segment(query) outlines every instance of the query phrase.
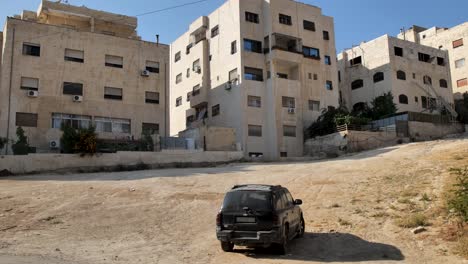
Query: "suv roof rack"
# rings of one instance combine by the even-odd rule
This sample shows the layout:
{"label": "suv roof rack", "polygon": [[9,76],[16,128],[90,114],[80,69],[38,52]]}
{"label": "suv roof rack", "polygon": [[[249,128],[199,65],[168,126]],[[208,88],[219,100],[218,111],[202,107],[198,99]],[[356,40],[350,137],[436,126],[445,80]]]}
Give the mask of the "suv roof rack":
{"label": "suv roof rack", "polygon": [[256,189],[254,188],[263,189],[267,189],[271,190],[281,188],[283,187],[280,185],[274,185],[256,184],[244,184],[242,185],[237,185],[233,186],[231,190],[233,190],[243,188]]}

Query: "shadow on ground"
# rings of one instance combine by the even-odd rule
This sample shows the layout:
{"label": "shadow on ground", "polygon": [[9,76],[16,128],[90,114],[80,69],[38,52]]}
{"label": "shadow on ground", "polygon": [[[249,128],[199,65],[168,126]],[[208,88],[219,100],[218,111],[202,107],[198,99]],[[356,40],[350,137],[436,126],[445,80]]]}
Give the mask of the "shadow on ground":
{"label": "shadow on ground", "polygon": [[335,262],[357,262],[386,260],[397,261],[405,260],[405,258],[401,251],[395,246],[379,243],[370,242],[352,234],[340,233],[306,233],[303,238],[293,240],[290,245],[288,254],[284,255],[279,255],[272,249],[239,249],[234,251],[237,253],[244,253],[246,256],[257,259],[280,259],[306,261]]}

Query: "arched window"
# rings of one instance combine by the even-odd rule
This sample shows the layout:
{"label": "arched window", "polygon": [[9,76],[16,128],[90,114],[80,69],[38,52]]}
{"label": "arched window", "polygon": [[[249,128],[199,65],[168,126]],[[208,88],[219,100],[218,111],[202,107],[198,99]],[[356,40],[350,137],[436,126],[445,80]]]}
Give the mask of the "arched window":
{"label": "arched window", "polygon": [[426,75],[423,77],[423,80],[424,84],[432,85],[432,81],[431,77],[430,77]]}
{"label": "arched window", "polygon": [[384,80],[384,73],[382,72],[379,72],[375,73],[373,77],[374,83],[376,83]]}
{"label": "arched window", "polygon": [[353,112],[361,112],[361,111],[365,110],[366,106],[366,103],[362,102],[361,102],[354,104],[353,108]]}
{"label": "arched window", "polygon": [[352,90],[358,89],[363,87],[364,85],[364,83],[362,79],[358,79],[358,80],[353,81],[351,85]]}
{"label": "arched window", "polygon": [[446,80],[444,79],[440,79],[439,84],[440,82],[440,87],[443,88],[448,88],[448,84]]}
{"label": "arched window", "polygon": [[402,104],[408,104],[408,97],[406,95],[402,94],[399,96],[399,103]]}
{"label": "arched window", "polygon": [[397,70],[397,79],[404,80],[406,80],[406,73],[403,71],[399,70],[398,72]]}

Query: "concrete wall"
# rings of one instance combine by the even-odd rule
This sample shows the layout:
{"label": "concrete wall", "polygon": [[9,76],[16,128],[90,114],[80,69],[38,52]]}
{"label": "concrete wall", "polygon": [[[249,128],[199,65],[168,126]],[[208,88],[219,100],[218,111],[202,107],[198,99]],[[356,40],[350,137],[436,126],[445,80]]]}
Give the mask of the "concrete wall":
{"label": "concrete wall", "polygon": [[432,123],[422,122],[408,121],[408,127],[409,137],[414,140],[419,141],[439,139],[447,135],[463,133],[465,132],[465,126],[460,123]]}
{"label": "concrete wall", "polygon": [[102,169],[111,169],[118,166],[134,166],[142,163],[154,168],[165,167],[169,167],[181,164],[188,166],[194,166],[202,164],[219,163],[232,162],[240,160],[243,156],[242,152],[223,152],[183,151],[165,151],[161,152],[120,152],[112,154],[100,154],[92,157],[88,156],[82,157],[78,155],[66,154],[32,154],[25,156],[0,156],[0,170],[7,170],[14,174],[36,173],[43,172],[66,171],[66,172],[77,171],[90,171]]}
{"label": "concrete wall", "polygon": [[202,149],[206,146],[206,151],[233,151],[237,149],[236,144],[236,134],[234,128],[217,127],[207,126],[203,126],[198,128],[188,129],[179,133],[179,137],[186,138],[190,138],[195,140],[196,146],[198,149]]}
{"label": "concrete wall", "polygon": [[304,144],[304,156],[319,156],[324,154],[329,155],[338,155],[344,153],[347,147],[348,141],[346,137],[348,131],[344,132],[339,132],[332,134],[324,136],[306,140]]}

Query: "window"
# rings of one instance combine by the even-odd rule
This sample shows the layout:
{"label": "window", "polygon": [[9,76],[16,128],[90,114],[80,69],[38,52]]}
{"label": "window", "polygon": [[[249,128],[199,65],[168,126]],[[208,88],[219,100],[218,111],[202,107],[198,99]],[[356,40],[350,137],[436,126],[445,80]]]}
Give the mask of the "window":
{"label": "window", "polygon": [[317,111],[317,113],[320,109],[320,101],[310,100],[308,101],[309,105],[309,110],[313,111]]}
{"label": "window", "polygon": [[402,94],[399,96],[399,103],[402,104],[408,104],[408,97],[406,95]]}
{"label": "window", "polygon": [[218,116],[220,113],[220,105],[218,104],[213,106],[212,107],[212,117]]}
{"label": "window", "polygon": [[362,79],[360,79],[353,81],[351,84],[352,91],[353,90],[355,90],[363,87],[364,85],[364,83]]}
{"label": "window", "polygon": [[461,67],[465,66],[465,58],[461,58],[463,59],[456,60],[455,63],[455,68],[463,68]]}
{"label": "window", "polygon": [[423,78],[423,83],[428,85],[432,85],[432,80],[430,76],[425,75]]}
{"label": "window", "polygon": [[288,153],[286,152],[280,152],[280,157],[288,157]]}
{"label": "window", "polygon": [[287,108],[295,108],[295,98],[291,97],[289,97],[283,96],[282,99],[282,107]]}
{"label": "window", "polygon": [[310,21],[304,20],[303,23],[303,28],[306,30],[312,31],[316,31],[315,24],[315,23]]}
{"label": "window", "polygon": [[457,88],[463,87],[468,85],[468,79],[466,78],[458,80],[457,81]]}
{"label": "window", "polygon": [[146,70],[152,73],[159,73],[160,68],[159,67],[159,62],[150,61],[146,61]]}
{"label": "window", "polygon": [[152,92],[146,91],[145,94],[145,103],[158,104],[159,104],[159,99],[160,95],[159,92]]}
{"label": "window", "polygon": [[395,46],[394,48],[394,52],[395,56],[398,56],[403,57],[403,48]]}
{"label": "window", "polygon": [[217,25],[211,29],[211,38],[213,38],[217,36],[218,34],[219,36],[219,25]]}
{"label": "window", "polygon": [[83,84],[79,83],[64,82],[63,85],[63,94],[72,95],[78,95],[82,96],[83,94]]}
{"label": "window", "polygon": [[340,83],[341,81],[341,71],[338,71],[338,79]]}
{"label": "window", "polygon": [[448,88],[448,84],[447,80],[443,79],[440,79],[439,82],[441,88]]}
{"label": "window", "polygon": [[193,62],[192,66],[192,70],[195,72],[200,74],[202,72],[201,69],[200,63],[200,59],[197,59],[197,60]]}
{"label": "window", "polygon": [[378,72],[374,74],[373,79],[374,83],[376,83],[380,82],[384,80],[384,73],[382,72]]}
{"label": "window", "polygon": [[453,48],[457,48],[462,46],[464,45],[463,40],[464,39],[460,39],[456,40],[452,42],[453,46]]}
{"label": "window", "polygon": [[182,83],[182,73],[181,73],[177,75],[176,78],[176,84],[180,83],[181,81]]}
{"label": "window", "polygon": [[319,49],[314,48],[305,46],[303,46],[303,54],[305,57],[319,59],[320,57],[320,53]]}
{"label": "window", "polygon": [[104,90],[104,97],[105,99],[122,100],[122,90],[121,88],[105,87]]}
{"label": "window", "polygon": [[318,74],[314,73],[313,75],[313,79],[316,80],[318,80]]}
{"label": "window", "polygon": [[105,58],[105,66],[117,68],[123,68],[123,57],[116,56],[110,55],[106,55]]}
{"label": "window", "polygon": [[312,79],[312,73],[308,73],[308,79]]}
{"label": "window", "polygon": [[288,74],[282,73],[276,73],[277,78],[286,79],[288,79]]}
{"label": "window", "polygon": [[176,62],[180,61],[181,57],[181,52],[180,51],[176,53],[175,56],[175,62]]}
{"label": "window", "polygon": [[192,91],[192,95],[195,96],[199,94],[200,94],[200,90],[201,88],[199,84],[195,86],[194,86]]}
{"label": "window", "polygon": [[257,96],[251,96],[249,95],[247,99],[248,99],[248,106],[251,107],[261,108],[261,97]]}
{"label": "window", "polygon": [[324,57],[325,64],[327,65],[331,65],[331,57],[326,55]]}
{"label": "window", "polygon": [[21,89],[30,90],[38,91],[39,85],[39,79],[35,78],[23,77],[21,77]]}
{"label": "window", "polygon": [[142,123],[142,132],[143,134],[147,134],[152,135],[159,134],[159,124],[153,123]]}
{"label": "window", "polygon": [[69,61],[83,63],[84,61],[84,51],[78,50],[69,49],[65,49],[65,54],[64,59],[65,61]]}
{"label": "window", "polygon": [[333,90],[333,86],[332,81],[327,80],[326,83],[325,87],[326,87],[327,90]]}
{"label": "window", "polygon": [[418,103],[419,101],[419,97],[415,96],[415,102]]}
{"label": "window", "polygon": [[131,121],[128,119],[123,119],[104,117],[95,117],[95,121],[96,129],[97,132],[118,133],[123,133],[127,134],[131,133]]}
{"label": "window", "polygon": [[194,43],[189,43],[191,44],[187,45],[186,49],[186,53],[187,55],[190,54],[190,49],[192,48],[193,44]]}
{"label": "window", "polygon": [[237,68],[233,70],[232,69],[229,73],[229,76],[228,77],[230,82],[232,83],[237,81],[238,79]]}
{"label": "window", "polygon": [[186,75],[187,78],[191,77],[190,76],[191,69],[189,68],[187,68]]}
{"label": "window", "polygon": [[404,80],[406,80],[406,73],[403,71],[399,70],[398,72],[397,70],[397,79]]}
{"label": "window", "polygon": [[191,116],[186,117],[186,126],[188,127],[194,122],[195,118],[195,116],[193,115],[189,115]]}
{"label": "window", "polygon": [[246,51],[258,53],[262,53],[262,42],[260,41],[252,40],[248,39],[244,39],[244,50]]}
{"label": "window", "polygon": [[245,12],[245,19],[246,21],[258,24],[259,22],[259,15],[255,13],[247,12]]}
{"label": "window", "polygon": [[283,136],[286,137],[296,137],[296,126],[290,126],[284,125],[283,128]]}
{"label": "window", "polygon": [[256,125],[248,125],[248,136],[255,137],[261,137],[262,135],[262,126]]}
{"label": "window", "polygon": [[419,61],[429,63],[431,62],[431,58],[430,55],[423,53],[418,53],[418,57]]}
{"label": "window", "polygon": [[53,113],[52,116],[52,128],[61,129],[63,125],[64,126],[69,126],[75,129],[85,129],[90,127],[91,123],[91,116],[79,115],[68,114],[60,113]]}
{"label": "window", "polygon": [[39,57],[41,52],[41,49],[39,44],[25,43],[23,43],[23,55],[35,56]]}
{"label": "window", "polygon": [[178,97],[177,99],[176,97],[176,107],[183,105],[182,104],[182,97]]}
{"label": "window", "polygon": [[427,109],[428,107],[427,97],[423,96],[421,98],[422,108]]}
{"label": "window", "polygon": [[233,54],[237,53],[237,41],[233,41],[231,44],[231,54]]}
{"label": "window", "polygon": [[323,31],[323,39],[326,40],[330,40],[329,32],[327,31]]}
{"label": "window", "polygon": [[286,15],[282,14],[279,14],[279,23],[282,24],[288,25],[292,25],[292,23],[291,16]]}
{"label": "window", "polygon": [[246,80],[259,81],[263,81],[263,70],[261,69],[253,68],[249,67],[245,67],[244,69],[245,75],[244,73],[244,77]]}
{"label": "window", "polygon": [[444,58],[440,57],[437,57],[437,64],[440,66],[445,66],[445,62]]}
{"label": "window", "polygon": [[362,64],[362,58],[363,57],[359,56],[355,58],[350,60],[350,64],[351,66],[358,65]]}
{"label": "window", "polygon": [[25,113],[17,112],[16,115],[16,126],[27,127],[37,127],[38,115],[38,114],[29,113]]}

